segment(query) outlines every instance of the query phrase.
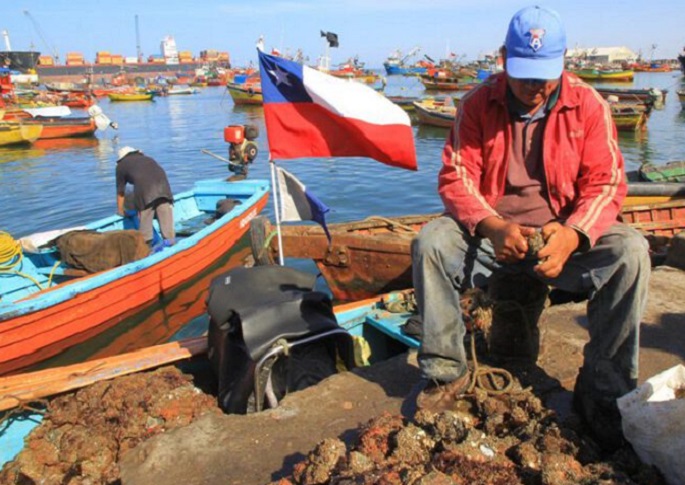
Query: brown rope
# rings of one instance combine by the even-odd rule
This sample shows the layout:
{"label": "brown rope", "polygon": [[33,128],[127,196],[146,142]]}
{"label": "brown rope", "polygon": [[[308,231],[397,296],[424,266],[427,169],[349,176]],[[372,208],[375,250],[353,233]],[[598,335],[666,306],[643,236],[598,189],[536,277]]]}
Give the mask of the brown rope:
{"label": "brown rope", "polygon": [[381,216],[370,216],[363,220],[368,221],[375,221],[375,220],[379,221],[384,222],[388,225],[390,230],[394,230],[396,228],[401,229],[407,232],[416,233],[418,232],[411,227],[388,218]]}
{"label": "brown rope", "polygon": [[[475,331],[471,332],[471,352],[474,369],[473,370],[471,382],[466,392],[472,393],[477,387],[491,395],[500,395],[511,391],[514,381],[514,379],[510,372],[502,368],[488,367],[480,367],[478,362],[475,341]],[[505,383],[500,385],[495,377],[498,377]],[[489,382],[483,382],[486,377]]]}
{"label": "brown rope", "polygon": [[[17,400],[17,406],[4,412],[2,416],[0,416],[0,429],[2,425],[13,417],[27,411],[38,414],[45,415],[47,411],[48,403],[48,399],[33,399],[30,401],[23,401],[20,397],[10,394],[2,396],[5,398],[12,398]],[[34,404],[42,405],[42,408],[34,405]]]}

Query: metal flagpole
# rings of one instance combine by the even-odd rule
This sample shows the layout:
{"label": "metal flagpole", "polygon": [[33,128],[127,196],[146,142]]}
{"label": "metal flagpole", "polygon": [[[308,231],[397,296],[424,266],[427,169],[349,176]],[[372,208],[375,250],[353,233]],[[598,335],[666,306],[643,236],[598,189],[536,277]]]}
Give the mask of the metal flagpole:
{"label": "metal flagpole", "polygon": [[280,208],[281,204],[279,191],[277,187],[276,165],[274,160],[270,159],[269,161],[270,167],[273,196],[275,211],[275,217],[277,234],[279,257],[279,265],[284,266],[283,250],[280,220],[281,214]]}

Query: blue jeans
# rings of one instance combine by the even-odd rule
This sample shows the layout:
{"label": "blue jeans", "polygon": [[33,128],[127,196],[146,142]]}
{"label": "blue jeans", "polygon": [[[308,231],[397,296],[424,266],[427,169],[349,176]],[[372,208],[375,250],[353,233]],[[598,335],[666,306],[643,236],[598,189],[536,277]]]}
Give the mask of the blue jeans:
{"label": "blue jeans", "polygon": [[616,223],[586,252],[572,254],[559,277],[551,279],[540,278],[532,269],[538,261],[528,260],[513,264],[503,264],[496,261],[493,247],[488,239],[470,235],[451,217],[444,215],[428,223],[412,243],[413,279],[419,311],[423,321],[423,336],[418,355],[419,365],[425,377],[445,382],[452,381],[465,373],[467,360],[464,345],[465,328],[459,302],[459,292],[468,288],[484,286],[495,271],[510,274],[523,272],[551,286],[575,293],[589,292],[587,312],[590,339],[584,349],[584,363],[581,371],[594,392],[609,397],[617,397],[636,387],[638,373],[639,325],[646,306],[651,263],[646,239],[635,230],[624,224]]}

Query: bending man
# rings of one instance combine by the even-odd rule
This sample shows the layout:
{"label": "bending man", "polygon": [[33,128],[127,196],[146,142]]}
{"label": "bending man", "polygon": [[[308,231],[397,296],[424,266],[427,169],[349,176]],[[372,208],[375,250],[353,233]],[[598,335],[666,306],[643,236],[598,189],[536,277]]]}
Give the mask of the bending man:
{"label": "bending man", "polygon": [[173,210],[173,195],[165,171],[153,158],[144,155],[141,151],[131,147],[124,147],[119,150],[116,171],[117,210],[119,215],[124,215],[124,204],[126,184],[131,184],[134,189],[134,204],[140,218],[140,225],[139,229],[148,244],[153,242],[153,218],[158,219],[162,237],[170,244],[174,243],[175,236]]}

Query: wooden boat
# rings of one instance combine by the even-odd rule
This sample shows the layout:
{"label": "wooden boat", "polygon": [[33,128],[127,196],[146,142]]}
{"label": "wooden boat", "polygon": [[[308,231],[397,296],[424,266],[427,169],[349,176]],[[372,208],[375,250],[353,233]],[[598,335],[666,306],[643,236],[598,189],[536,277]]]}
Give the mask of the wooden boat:
{"label": "wooden boat", "polygon": [[445,79],[422,77],[421,78],[421,82],[426,90],[451,91],[468,91],[478,86],[480,82],[458,80],[457,78],[451,79],[449,78]]}
{"label": "wooden boat", "polygon": [[[396,217],[370,217],[365,220],[327,225],[333,240],[330,244],[322,228],[317,225],[281,225],[283,256],[313,260],[327,283],[335,299],[339,301],[351,301],[370,297],[386,292],[411,287],[411,268],[410,243],[423,225],[439,214]],[[668,238],[685,229],[685,184],[631,183],[622,213],[624,220],[642,232],[650,239],[655,236]],[[271,264],[278,259],[278,239],[268,237],[274,231],[266,218],[260,217],[253,221],[251,231],[253,253],[258,264]]]}
{"label": "wooden boat", "polygon": [[196,94],[199,92],[196,88],[192,87],[172,87],[166,91],[166,95],[187,95]]}
{"label": "wooden boat", "polygon": [[[185,361],[195,356],[201,356],[207,352],[208,345],[207,336],[195,336],[119,355],[76,364],[0,378],[0,411],[9,410],[28,402],[34,402],[96,383],[174,363]],[[403,333],[400,328],[411,314],[407,312],[391,312],[387,309],[394,302],[398,302],[407,298],[405,292],[395,292],[352,303],[336,305],[334,311],[339,326],[352,336],[367,343],[366,351],[356,364],[365,365],[385,360],[410,348],[417,348],[420,341]],[[23,449],[25,437],[40,424],[43,415],[33,412],[24,412],[5,420],[0,431],[0,467],[13,459]]]}
{"label": "wooden boat", "polygon": [[[188,280],[218,259],[248,230],[248,222],[262,210],[268,198],[269,182],[259,180],[232,182],[210,180],[197,182],[193,189],[175,196],[174,209],[176,220],[177,243],[142,259],[108,270],[90,274],[67,267],[54,247],[40,247],[34,241],[42,236],[36,235],[22,239],[23,252],[16,246],[15,256],[3,265],[17,264],[10,270],[0,273],[0,376],[33,365],[63,351],[65,342],[98,328],[102,323],[157,299]],[[130,228],[131,220],[117,216],[111,216],[86,225],[85,228],[102,232]],[[206,223],[215,214],[217,203],[227,197],[240,203],[222,217]]]}
{"label": "wooden boat", "polygon": [[478,85],[479,83],[477,71],[469,68],[453,66],[437,67],[428,69],[427,74],[420,74],[420,80],[426,90],[457,91],[469,90]]}
{"label": "wooden boat", "polygon": [[638,103],[664,104],[667,91],[654,88],[635,89],[610,87],[596,87],[595,90],[606,99],[610,96],[615,96],[619,102]]}
{"label": "wooden boat", "polygon": [[610,103],[611,107],[612,118],[618,131],[638,131],[646,129],[646,125],[651,109],[645,105],[625,104],[616,104]]}
{"label": "wooden boat", "polygon": [[410,112],[414,112],[415,108],[413,103],[420,100],[420,98],[411,96],[393,96],[385,95],[390,101],[399,106],[406,111]]}
{"label": "wooden boat", "polygon": [[0,123],[0,146],[4,146],[22,144],[30,144],[37,140],[40,136],[44,126],[40,124],[29,125],[17,122],[8,122],[4,121]]}
{"label": "wooden boat", "polygon": [[633,67],[634,71],[639,72],[670,72],[672,67],[667,63],[660,64],[658,63],[645,63],[641,64],[638,64]]}
{"label": "wooden boat", "polygon": [[239,105],[263,105],[263,97],[260,83],[239,84],[230,82],[227,82],[226,87],[233,100],[234,104]]}
{"label": "wooden boat", "polygon": [[71,95],[65,97],[60,101],[61,105],[76,108],[80,108],[84,109],[94,105],[97,99],[93,96],[87,95]]}
{"label": "wooden boat", "polygon": [[685,109],[685,90],[680,90],[682,91],[677,91],[677,95],[683,109]]}
{"label": "wooden boat", "polygon": [[90,86],[86,84],[80,84],[68,82],[47,82],[43,84],[47,90],[51,92],[55,92],[64,93],[62,92],[72,93],[87,94],[90,90]]}
{"label": "wooden boat", "polygon": [[367,84],[374,84],[380,80],[380,75],[368,69],[363,69],[363,63],[360,64],[352,60],[347,63],[342,64],[339,68],[327,71],[327,74],[336,77],[344,79],[355,80],[355,81]]}
{"label": "wooden boat", "polygon": [[98,98],[107,96],[112,93],[116,93],[116,92],[120,91],[120,88],[114,87],[102,87],[100,88],[94,88],[91,90],[91,94],[96,97]]}
{"label": "wooden boat", "polygon": [[95,120],[91,117],[75,117],[71,118],[53,117],[44,118],[44,117],[23,120],[21,124],[28,125],[42,125],[43,129],[38,139],[46,139],[65,138],[93,136],[97,128]]}
{"label": "wooden boat", "polygon": [[450,128],[454,122],[457,109],[454,105],[445,105],[443,102],[428,98],[421,101],[415,102],[413,103],[417,119],[419,123],[439,127]]}
{"label": "wooden boat", "polygon": [[66,106],[60,106],[55,105],[51,106],[31,107],[11,106],[5,107],[5,111],[3,119],[5,121],[17,121],[31,118],[32,117],[62,117],[69,116],[71,112],[70,108]]}
{"label": "wooden boat", "polygon": [[572,71],[583,80],[601,82],[601,81],[618,82],[632,82],[634,78],[634,70],[610,69],[579,69],[581,70]]}
{"label": "wooden boat", "polygon": [[660,183],[669,182],[685,183],[685,161],[681,160],[675,160],[662,165],[656,165],[649,163],[641,165],[638,170],[627,172],[627,179],[630,181],[644,181]]}
{"label": "wooden boat", "polygon": [[117,93],[110,93],[107,95],[111,103],[112,102],[119,102],[142,101],[149,101],[153,100],[153,94],[149,93],[132,93],[121,92]]}

